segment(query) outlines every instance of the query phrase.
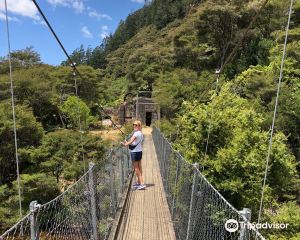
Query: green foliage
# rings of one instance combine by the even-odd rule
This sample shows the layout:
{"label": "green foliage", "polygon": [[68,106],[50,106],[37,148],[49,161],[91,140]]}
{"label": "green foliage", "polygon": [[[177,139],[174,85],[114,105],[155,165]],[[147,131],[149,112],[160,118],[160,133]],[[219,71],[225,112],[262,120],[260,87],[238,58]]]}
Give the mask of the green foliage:
{"label": "green foliage", "polygon": [[165,118],[164,118],[160,120],[156,122],[155,121],[155,126],[159,128],[162,133],[169,139],[171,140],[175,138],[178,133],[178,130],[175,122],[172,122]]}
{"label": "green foliage", "polygon": [[[54,176],[58,183],[61,176],[68,180],[77,179],[83,174],[84,167],[87,167],[87,162],[93,162],[101,165],[104,153],[104,144],[100,138],[88,135],[81,136],[81,133],[68,130],[63,130],[49,133],[45,136],[41,145],[32,152],[31,156],[34,162],[40,166],[42,170]],[[84,162],[82,161],[84,156]]]}
{"label": "green foliage", "polygon": [[[22,201],[23,213],[28,212],[29,205],[31,201],[36,200],[42,204],[56,197],[60,193],[54,177],[52,177],[43,173],[39,173],[35,174],[21,174],[21,187]],[[13,181],[12,186],[4,184],[0,186],[0,220],[1,224],[0,228],[6,225],[11,225],[17,221],[18,219],[19,210],[17,206],[19,205],[18,200],[18,196],[17,181]]]}
{"label": "green foliage", "polygon": [[[265,163],[268,146],[268,132],[262,130],[263,117],[253,109],[247,100],[241,98],[230,92],[230,84],[227,84],[218,95],[213,98],[211,103],[197,105],[197,103],[192,104],[186,103],[183,115],[179,117],[180,131],[180,135],[177,144],[178,149],[184,153],[186,158],[192,162],[198,161],[204,169],[204,173],[214,185],[219,190],[237,207],[250,206],[255,215],[258,209],[259,203],[261,184],[265,167]],[[265,196],[265,206],[272,206],[276,200],[281,199],[290,200],[297,189],[296,187],[298,183],[295,159],[288,149],[286,143],[286,137],[281,133],[276,133],[273,139],[272,151],[266,191]],[[208,132],[210,132],[210,136],[207,154],[205,156],[205,151]]]}
{"label": "green foliage", "polygon": [[256,65],[258,66],[253,66],[243,72],[235,79],[233,87],[233,91],[240,96],[247,99],[250,99],[256,102],[260,105],[265,108],[269,105],[276,93],[276,86],[275,81],[276,74],[271,66],[264,66]]}
{"label": "green foliage", "polygon": [[194,3],[201,2],[198,0],[179,0],[175,1],[169,0],[155,0],[150,4],[145,6],[127,17],[126,21],[121,21],[115,33],[111,36],[106,39],[106,45],[108,50],[111,51],[115,50],[125,43],[131,38],[142,28],[152,24],[156,26],[159,30],[164,27],[171,22],[178,18],[183,18],[185,14],[189,9],[191,7],[188,3]]}
{"label": "green foliage", "polygon": [[[24,68],[14,71],[13,77],[16,103],[25,104],[32,108],[34,114],[38,121],[42,123],[46,130],[52,129],[58,126],[64,126],[65,122],[64,116],[60,110],[60,107],[67,98],[75,95],[75,80],[77,81],[78,95],[93,111],[94,115],[98,116],[97,104],[103,101],[104,96],[99,97],[101,93],[99,89],[100,85],[98,81],[99,76],[96,70],[89,66],[81,66],[77,68],[81,71],[82,79],[79,75],[74,78],[71,67],[54,67],[43,65],[29,68]],[[1,100],[6,100],[10,99],[9,83],[7,83],[9,80],[7,75],[0,75],[0,93],[2,97]]]}
{"label": "green foliage", "polygon": [[[16,171],[15,152],[12,109],[9,103],[5,103],[0,105],[0,170],[0,184],[7,183],[16,179]],[[17,106],[15,110],[16,110],[16,121],[17,139],[19,147],[19,156],[20,170],[22,171],[31,161],[29,155],[32,148],[39,145],[43,136],[43,130],[41,125],[37,122],[32,113],[31,109],[24,106]]]}
{"label": "green foliage", "polygon": [[[25,104],[32,108],[34,114],[38,121],[42,123],[46,128],[59,124],[59,110],[57,104],[57,98],[56,91],[53,91],[53,87],[55,80],[51,75],[51,71],[55,69],[49,66],[48,66],[37,66],[26,69],[22,69],[14,71],[13,77],[16,102],[21,104]],[[10,99],[9,89],[9,85],[6,85],[3,89],[3,93],[6,92],[4,99]],[[0,76],[0,86],[9,80],[6,74],[5,75]]]}
{"label": "green foliage", "polygon": [[69,61],[69,58],[67,61],[63,61],[62,64],[64,66],[70,66],[73,62],[76,65],[86,64],[87,62],[87,55],[85,50],[82,44],[80,47],[74,50],[70,56],[70,57],[72,60],[72,62]]}
{"label": "green foliage", "polygon": [[71,67],[58,67],[54,70],[52,75],[56,80],[56,90],[59,97],[59,101],[62,102],[69,96],[73,96],[76,94],[75,87],[75,79],[78,90],[78,97],[87,103],[89,107],[93,107],[97,103],[99,102],[100,94],[99,96],[98,82],[99,78],[98,74],[96,70],[89,66],[77,66],[78,70],[81,74],[81,76],[73,75],[73,71]]}
{"label": "green foliage", "polygon": [[160,75],[155,84],[153,93],[155,101],[159,103],[162,109],[162,113],[166,116],[170,117],[174,117],[174,113],[178,112],[180,108],[182,103],[185,99],[189,99],[191,97],[195,94],[198,94],[198,82],[197,84],[198,77],[196,73],[183,68],[184,69],[174,69],[174,71],[165,73]]}
{"label": "green foliage", "polygon": [[[282,50],[282,45],[278,45],[273,48],[271,52],[271,63],[267,66],[261,66],[259,65],[251,67],[239,75],[235,80],[232,89],[242,97],[250,100],[265,117],[265,129],[267,130],[271,123],[272,114],[274,107],[274,98],[276,94],[279,72]],[[288,43],[287,53],[289,57],[286,59],[280,97],[279,102],[280,106],[278,110],[278,114],[276,123],[279,130],[283,131],[288,138],[288,142],[294,154],[299,161],[300,157],[299,144],[299,136],[298,132],[300,115],[299,83],[300,76],[298,60],[300,55],[300,53],[297,47],[300,44],[297,42]]]}
{"label": "green foliage", "polygon": [[[41,63],[40,55],[34,50],[32,46],[26,48],[22,50],[18,50],[11,52],[11,62],[13,69],[27,68],[31,67],[35,65],[40,65]],[[0,61],[0,74],[9,73],[9,66],[8,62],[9,61],[4,58],[3,57]]]}
{"label": "green foliage", "polygon": [[68,117],[70,121],[73,128],[76,127],[82,126],[82,129],[85,129],[88,125],[90,110],[86,104],[81,100],[78,98],[74,96],[70,96],[64,103],[61,107],[62,112],[64,112]]}
{"label": "green foliage", "polygon": [[[27,209],[30,203],[33,199],[38,201],[39,203],[43,204],[56,197],[60,192],[56,183],[55,178],[43,173],[38,173],[36,174],[22,174],[21,177],[22,201],[24,205],[24,208]],[[17,181],[13,182],[14,188],[16,191],[17,187]]]}
{"label": "green foliage", "polygon": [[289,203],[284,203],[279,205],[273,212],[267,212],[266,216],[266,220],[269,222],[276,223],[284,223],[288,224],[288,225],[287,229],[280,229],[278,230],[274,229],[270,229],[265,233],[268,237],[268,239],[273,240],[295,240],[299,239],[300,235],[300,209],[299,205],[295,202],[287,202]]}
{"label": "green foliage", "polygon": [[[93,161],[102,164],[103,142],[87,134],[83,134],[84,147],[82,151],[80,133],[73,131],[56,131],[49,133],[42,140],[42,130],[35,118],[48,130],[69,126],[78,129],[79,115],[85,130],[90,120],[95,121],[99,111],[99,106],[119,106],[128,92],[135,95],[138,90],[152,90],[155,101],[160,104],[163,119],[157,124],[189,161],[198,161],[203,168],[203,172],[214,186],[237,208],[250,207],[255,220],[259,201],[267,151],[270,125],[272,120],[285,32],[283,28],[286,22],[289,0],[270,0],[245,36],[234,57],[224,70],[219,80],[218,94],[211,90],[216,88],[215,69],[219,67],[241,39],[247,27],[260,8],[262,1],[254,0],[241,1],[217,0],[153,0],[121,22],[114,34],[107,37],[95,49],[79,47],[70,55],[76,63],[82,76],[74,75],[68,60],[58,67],[43,65],[38,54],[31,48],[12,53],[14,76],[16,104],[29,106],[20,115],[30,114],[31,124],[27,121],[20,122],[17,126],[20,133],[19,142],[25,144],[20,147],[21,168],[25,182],[34,187],[35,174],[46,174],[51,177],[51,182],[70,182],[80,176],[84,167],[83,152],[87,161]],[[300,128],[300,73],[299,28],[300,5],[298,0],[294,6],[278,109],[265,197],[263,217],[270,221],[286,221],[291,216],[291,231],[274,231],[267,233],[270,239],[299,239],[299,221],[291,212],[298,213],[299,207],[294,202],[299,192]],[[15,170],[11,161],[14,157],[9,107],[6,103],[10,97],[7,73],[8,67],[6,58],[0,59],[0,82],[1,105],[0,120],[0,167],[4,185],[0,186],[0,203],[1,220],[6,223],[15,219],[17,199],[15,190],[11,190],[15,179]],[[207,154],[205,153],[208,131],[210,136]],[[75,79],[77,84],[79,99],[75,97]],[[102,222],[99,227],[103,231],[108,222]],[[125,128],[128,133],[132,131],[131,123]],[[183,181],[179,187],[186,187]],[[45,177],[41,176],[41,186]],[[182,206],[179,211],[187,211]]]}
{"label": "green foliage", "polygon": [[[223,58],[227,55],[227,50],[228,52],[233,48],[232,44],[236,33],[238,29],[238,22],[241,17],[240,12],[236,11],[236,6],[233,4],[216,4],[212,2],[208,1],[205,5],[203,12],[200,17],[197,28],[198,28],[198,41],[207,45],[211,48],[210,52],[216,52],[215,59],[216,60]],[[213,51],[215,47],[217,51]],[[216,63],[213,64],[216,66]]]}

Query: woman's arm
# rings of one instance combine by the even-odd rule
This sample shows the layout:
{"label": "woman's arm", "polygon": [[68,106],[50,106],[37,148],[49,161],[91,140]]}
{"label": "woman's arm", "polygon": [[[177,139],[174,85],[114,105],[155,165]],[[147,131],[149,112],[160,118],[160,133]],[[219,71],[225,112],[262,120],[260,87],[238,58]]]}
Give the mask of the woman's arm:
{"label": "woman's arm", "polygon": [[136,138],[136,136],[132,136],[130,140],[128,142],[126,141],[122,142],[123,147],[124,146],[127,146],[134,142]]}

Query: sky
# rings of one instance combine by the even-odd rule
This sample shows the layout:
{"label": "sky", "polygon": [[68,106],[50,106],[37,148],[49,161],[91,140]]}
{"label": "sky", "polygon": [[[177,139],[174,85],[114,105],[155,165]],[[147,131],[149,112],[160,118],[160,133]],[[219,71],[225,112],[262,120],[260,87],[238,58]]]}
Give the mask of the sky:
{"label": "sky", "polygon": [[[120,20],[125,20],[128,15],[144,5],[144,0],[36,0],[42,10],[69,54],[82,44],[85,48],[89,46],[93,48],[101,44],[103,38],[109,34],[115,31]],[[41,60],[45,63],[53,65],[59,65],[62,61],[66,59],[65,56],[43,20],[35,6],[31,0],[7,0],[11,46],[11,51],[23,49],[32,45],[41,56]],[[6,56],[8,52],[7,41],[5,14],[5,4],[4,0],[0,0],[0,56]]]}

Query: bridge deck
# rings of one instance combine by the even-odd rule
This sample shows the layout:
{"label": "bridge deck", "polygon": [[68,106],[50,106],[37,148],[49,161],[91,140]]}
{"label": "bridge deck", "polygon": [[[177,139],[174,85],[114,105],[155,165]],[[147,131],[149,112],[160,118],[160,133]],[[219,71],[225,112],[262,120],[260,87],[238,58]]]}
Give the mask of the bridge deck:
{"label": "bridge deck", "polygon": [[125,211],[119,232],[118,239],[127,240],[171,240],[176,239],[164,191],[157,158],[151,134],[151,128],[144,128],[143,132],[145,139],[143,147],[143,156],[142,160],[143,174],[147,186],[146,190],[131,190],[129,198],[129,202]]}

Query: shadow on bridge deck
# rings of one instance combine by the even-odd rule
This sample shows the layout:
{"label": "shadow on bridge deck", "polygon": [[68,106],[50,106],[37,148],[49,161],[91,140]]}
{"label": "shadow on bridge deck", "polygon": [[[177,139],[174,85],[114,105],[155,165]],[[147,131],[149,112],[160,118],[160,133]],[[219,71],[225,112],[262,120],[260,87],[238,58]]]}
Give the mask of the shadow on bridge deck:
{"label": "shadow on bridge deck", "polygon": [[143,132],[145,139],[143,146],[143,156],[142,160],[143,174],[147,188],[144,190],[130,190],[129,198],[120,227],[119,233],[117,239],[128,240],[171,240],[176,239],[171,218],[164,191],[160,171],[151,133],[152,129],[150,128],[144,128]]}

